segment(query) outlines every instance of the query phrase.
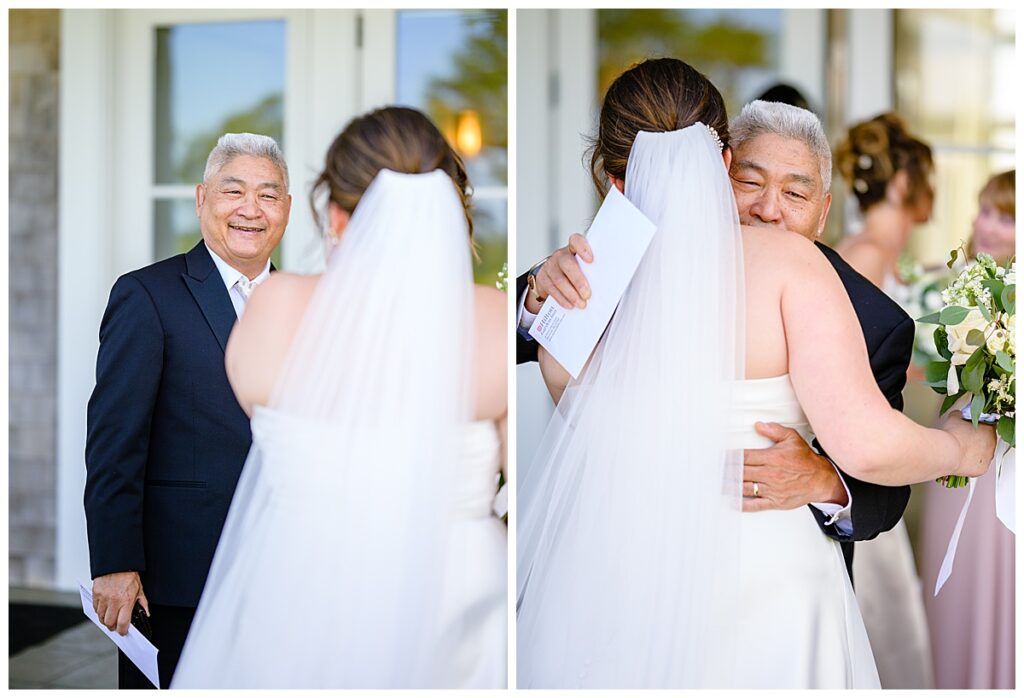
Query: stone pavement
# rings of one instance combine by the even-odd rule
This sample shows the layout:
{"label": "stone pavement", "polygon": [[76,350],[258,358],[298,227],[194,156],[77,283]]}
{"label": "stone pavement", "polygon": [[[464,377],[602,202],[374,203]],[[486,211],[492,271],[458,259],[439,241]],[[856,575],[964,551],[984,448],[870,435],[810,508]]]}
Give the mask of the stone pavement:
{"label": "stone pavement", "polygon": [[[97,628],[83,616],[83,622],[58,634],[41,644],[30,647],[9,658],[9,689],[54,689],[58,688],[101,689],[114,689],[117,684],[117,654],[115,645]],[[9,600],[15,603],[46,603],[80,607],[80,599],[77,594],[33,589],[9,588]]]}

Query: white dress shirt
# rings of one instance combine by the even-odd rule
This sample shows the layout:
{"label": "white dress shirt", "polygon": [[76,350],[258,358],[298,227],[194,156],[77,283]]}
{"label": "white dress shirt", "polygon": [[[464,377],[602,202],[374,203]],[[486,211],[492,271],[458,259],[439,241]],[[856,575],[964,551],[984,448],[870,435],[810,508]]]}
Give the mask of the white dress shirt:
{"label": "white dress shirt", "polygon": [[[812,503],[810,504],[827,516],[826,525],[835,525],[838,530],[845,535],[852,535],[853,529],[851,514],[852,496],[846,483],[834,462],[826,456],[824,456],[836,470],[847,494],[847,503],[846,507],[833,503]],[[537,316],[526,309],[525,302],[530,289],[526,289],[519,300],[517,319],[517,332],[527,341],[535,341],[528,333]]]}
{"label": "white dress shirt", "polygon": [[254,287],[268,278],[270,273],[270,261],[268,260],[262,272],[250,280],[243,274],[229,265],[207,246],[206,248],[210,254],[227,289],[237,317],[241,318],[244,311],[248,296],[239,286],[239,282],[244,279],[243,283],[247,283]]}

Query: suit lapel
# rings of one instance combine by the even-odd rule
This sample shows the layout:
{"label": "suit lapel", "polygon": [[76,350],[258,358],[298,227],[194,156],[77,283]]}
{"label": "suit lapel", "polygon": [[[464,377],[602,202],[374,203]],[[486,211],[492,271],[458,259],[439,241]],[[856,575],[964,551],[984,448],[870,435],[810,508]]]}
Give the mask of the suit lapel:
{"label": "suit lapel", "polygon": [[237,317],[221,275],[217,273],[213,260],[206,248],[204,242],[200,241],[185,257],[187,272],[182,277],[217,339],[222,351],[226,348],[227,341]]}

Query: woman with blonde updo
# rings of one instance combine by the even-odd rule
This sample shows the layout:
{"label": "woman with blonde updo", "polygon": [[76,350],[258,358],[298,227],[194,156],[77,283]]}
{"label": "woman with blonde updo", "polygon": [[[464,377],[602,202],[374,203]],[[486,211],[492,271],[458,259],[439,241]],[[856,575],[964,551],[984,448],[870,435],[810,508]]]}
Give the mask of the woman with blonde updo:
{"label": "woman with blonde updo", "polygon": [[[289,688],[503,688],[507,677],[506,528],[492,511],[499,470],[504,469],[506,398],[506,295],[473,283],[470,186],[462,161],[428,117],[413,109],[388,106],[356,118],[333,141],[311,192],[314,214],[326,199],[327,270],[313,276],[277,272],[254,291],[225,351],[228,378],[240,405],[251,417],[253,441],[172,687]],[[446,311],[438,318],[438,298]]]}
{"label": "woman with blonde updo", "polygon": [[890,112],[853,126],[836,149],[835,156],[836,165],[857,201],[864,222],[859,232],[843,240],[836,248],[848,263],[877,286],[887,291],[898,281],[897,264],[906,247],[914,225],[928,221],[932,211],[934,192],[931,182],[933,163],[931,149],[927,144],[911,135],[901,117]]}

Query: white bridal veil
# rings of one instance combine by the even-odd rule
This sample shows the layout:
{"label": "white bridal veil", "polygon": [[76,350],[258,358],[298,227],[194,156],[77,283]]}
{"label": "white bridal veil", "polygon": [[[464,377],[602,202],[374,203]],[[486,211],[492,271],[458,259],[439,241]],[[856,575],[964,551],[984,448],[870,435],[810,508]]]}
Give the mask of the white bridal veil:
{"label": "white bridal veil", "polygon": [[628,159],[624,194],[659,227],[588,368],[566,389],[532,462],[518,469],[518,687],[727,687],[734,670],[743,451],[729,450],[727,429],[733,384],[744,375],[744,306],[741,240],[737,210],[720,149],[705,125],[699,123],[676,132],[638,133]]}
{"label": "white bridal veil", "polygon": [[410,176],[382,169],[361,199],[318,285],[267,408],[258,408],[253,420],[254,443],[240,480],[176,679],[176,685],[252,687],[445,687],[449,677],[447,661],[460,629],[442,627],[440,614],[446,573],[458,572],[446,563],[447,532],[452,510],[453,473],[470,410],[469,387],[473,318],[470,244],[464,211],[451,179],[441,171]]}

